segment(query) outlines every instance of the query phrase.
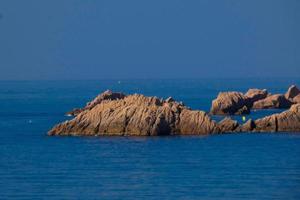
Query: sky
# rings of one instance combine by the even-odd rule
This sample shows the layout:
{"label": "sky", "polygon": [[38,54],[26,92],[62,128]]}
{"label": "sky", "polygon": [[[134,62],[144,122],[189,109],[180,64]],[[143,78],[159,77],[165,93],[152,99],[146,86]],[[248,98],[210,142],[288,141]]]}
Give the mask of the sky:
{"label": "sky", "polygon": [[162,78],[201,78],[212,77],[216,78],[268,77],[300,77],[300,0],[294,0],[163,0],[53,0],[49,1],[37,0],[0,0],[0,80],[38,80],[101,79]]}

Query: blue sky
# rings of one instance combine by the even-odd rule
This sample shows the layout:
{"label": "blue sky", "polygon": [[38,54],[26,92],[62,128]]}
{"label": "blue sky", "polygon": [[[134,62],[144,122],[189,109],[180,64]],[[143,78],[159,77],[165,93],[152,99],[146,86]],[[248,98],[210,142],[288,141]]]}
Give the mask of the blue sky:
{"label": "blue sky", "polygon": [[170,0],[153,0],[149,1],[139,0],[80,0],[54,0],[50,1],[32,0],[0,0],[0,76],[0,80],[9,79],[19,80],[28,79],[96,79],[141,78],[193,78],[216,77],[279,77],[300,76],[300,0],[209,0],[186,1]]}

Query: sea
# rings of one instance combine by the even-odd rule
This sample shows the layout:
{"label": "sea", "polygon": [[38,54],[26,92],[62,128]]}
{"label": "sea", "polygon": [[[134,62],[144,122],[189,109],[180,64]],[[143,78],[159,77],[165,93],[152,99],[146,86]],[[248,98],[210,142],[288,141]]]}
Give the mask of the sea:
{"label": "sea", "polygon": [[[218,79],[206,78],[204,79],[169,79],[103,80],[37,81],[0,81],[0,199],[145,199],[201,199],[205,200],[266,199],[300,199],[300,133],[249,133],[202,136],[125,137],[59,137],[47,136],[47,131],[58,123],[73,117],[64,116],[66,112],[78,107],[82,107],[100,93],[108,89],[129,94],[137,93],[164,98],[171,96],[178,101],[193,109],[209,111],[212,101],[220,91],[236,91],[245,92],[250,88],[265,88],[272,93],[284,93],[291,84],[300,85],[300,78],[258,78]],[[253,111],[251,115],[244,117],[254,119],[283,110],[264,110],[262,111]],[[216,121],[220,120],[221,116],[212,116]],[[241,116],[235,116],[236,120],[241,121]]]}

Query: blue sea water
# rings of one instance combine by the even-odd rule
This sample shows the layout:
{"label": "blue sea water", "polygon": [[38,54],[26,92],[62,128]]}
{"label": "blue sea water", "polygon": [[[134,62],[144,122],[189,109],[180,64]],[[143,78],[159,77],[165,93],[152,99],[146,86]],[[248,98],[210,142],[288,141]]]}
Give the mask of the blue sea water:
{"label": "blue sea water", "polygon": [[[255,134],[251,133],[208,136],[144,137],[50,137],[45,134],[55,124],[69,118],[63,114],[75,107],[81,107],[99,93],[107,89],[129,93],[139,93],[161,97],[173,96],[177,101],[182,101],[188,106],[194,109],[209,110],[212,101],[220,91],[236,90],[244,92],[251,87],[266,88],[273,93],[284,93],[291,84],[300,85],[300,79],[203,79],[201,80],[113,80],[91,81],[0,81],[0,199],[205,199],[300,199],[300,134]],[[279,111],[273,110],[253,112],[248,118],[257,118],[267,114],[271,114]],[[240,120],[240,116],[235,118]]]}

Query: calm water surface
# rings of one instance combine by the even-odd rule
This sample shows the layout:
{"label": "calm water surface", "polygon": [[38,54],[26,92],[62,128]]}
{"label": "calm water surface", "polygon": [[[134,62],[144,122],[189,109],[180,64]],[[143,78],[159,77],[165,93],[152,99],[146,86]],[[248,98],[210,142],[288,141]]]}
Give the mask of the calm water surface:
{"label": "calm water surface", "polygon": [[[194,109],[209,110],[211,101],[220,90],[236,90],[244,92],[250,87],[266,88],[273,93],[284,93],[290,84],[300,85],[300,80],[294,79],[243,79],[219,80],[206,79],[202,80],[123,80],[91,81],[0,81],[0,199],[162,199],[300,199],[300,134],[239,134],[202,137],[198,136],[184,137],[47,137],[46,132],[56,123],[70,118],[64,116],[65,112],[75,107],[80,107],[99,93],[107,89],[129,93],[140,93],[162,97],[173,96],[177,101],[182,101],[188,106]],[[254,112],[249,118],[256,118],[279,111],[274,110]],[[240,116],[235,118],[240,121]]]}

